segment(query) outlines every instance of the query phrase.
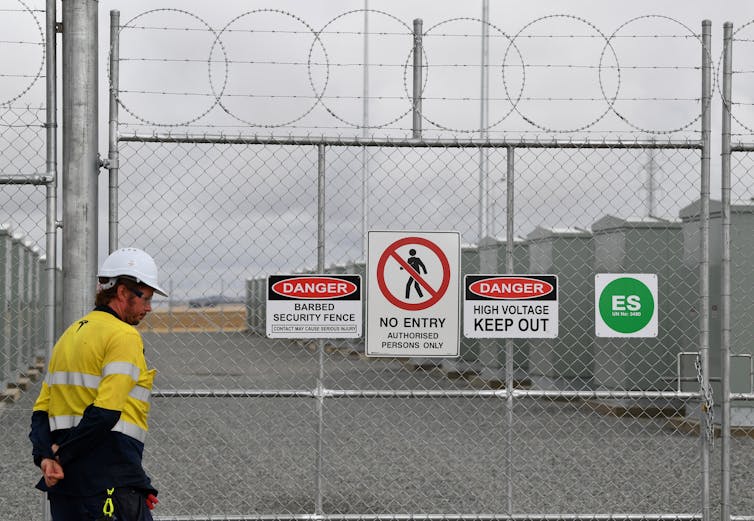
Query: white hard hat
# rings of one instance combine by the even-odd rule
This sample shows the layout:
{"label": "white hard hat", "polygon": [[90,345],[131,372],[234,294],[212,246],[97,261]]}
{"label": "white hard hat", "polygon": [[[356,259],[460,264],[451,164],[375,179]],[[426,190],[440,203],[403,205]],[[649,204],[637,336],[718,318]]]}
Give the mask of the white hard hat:
{"label": "white hard hat", "polygon": [[133,278],[138,282],[154,289],[155,293],[165,296],[168,294],[158,285],[158,272],[156,264],[151,256],[142,250],[135,248],[122,248],[115,251],[108,256],[103,263],[97,275],[99,277],[112,279],[108,283],[101,286],[106,289],[113,286],[116,282],[118,277],[123,276]]}

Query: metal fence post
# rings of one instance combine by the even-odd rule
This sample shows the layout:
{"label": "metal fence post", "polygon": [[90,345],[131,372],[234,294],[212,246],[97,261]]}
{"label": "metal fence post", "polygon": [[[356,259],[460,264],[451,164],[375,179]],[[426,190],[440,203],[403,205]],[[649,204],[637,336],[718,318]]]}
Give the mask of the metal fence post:
{"label": "metal fence post", "polygon": [[702,142],[700,216],[700,308],[700,358],[702,378],[700,382],[700,396],[702,415],[700,419],[700,438],[702,474],[702,509],[704,521],[711,521],[710,488],[710,454],[714,434],[711,413],[707,399],[710,393],[709,374],[709,329],[709,220],[710,176],[710,138],[711,64],[710,54],[711,38],[711,22],[705,19],[702,24],[702,103],[701,132]]}
{"label": "metal fence post", "polygon": [[[481,76],[480,81],[481,85],[480,100],[480,137],[484,140],[488,135],[487,131],[489,111],[488,89],[489,85],[489,71],[488,67],[489,57],[489,0],[483,0],[482,7],[481,40]],[[479,217],[479,230],[478,237],[481,242],[482,237],[491,236],[489,178],[488,174],[489,166],[488,148],[480,147],[479,152]]]}
{"label": "metal fence post", "polygon": [[423,79],[422,68],[423,46],[422,48],[423,26],[423,19],[414,19],[413,24],[413,36],[414,40],[413,55],[413,100],[412,104],[413,128],[412,138],[420,139],[422,134],[422,83]]}
{"label": "metal fence post", "polygon": [[[507,457],[508,477],[507,488],[508,514],[513,515],[513,403],[514,367],[513,363],[514,351],[514,341],[506,338],[505,342],[506,356],[506,366],[505,370],[506,376],[506,396],[508,427],[507,434]],[[506,217],[506,273],[511,274],[515,272],[514,263],[514,184],[514,147],[507,145],[506,150],[507,161],[506,182],[506,196],[507,200]]]}
{"label": "metal fence post", "polygon": [[[363,98],[362,137],[366,140],[369,136],[369,22],[369,13],[368,0],[364,0],[364,35],[363,44],[364,48],[363,85]],[[369,151],[367,146],[363,146],[361,150],[362,170],[362,227],[361,231],[362,235],[362,247],[361,258],[366,262],[367,246],[367,240],[369,225],[369,213],[370,209],[369,198]]]}
{"label": "metal fence post", "polygon": [[[46,54],[47,58],[46,69],[46,173],[48,180],[46,187],[46,248],[45,281],[46,288],[45,295],[45,355],[48,359],[55,340],[55,308],[57,249],[57,132],[58,128],[57,119],[57,32],[56,27],[57,19],[56,0],[46,0]],[[43,502],[47,509],[47,501]]]}
{"label": "metal fence post", "polygon": [[11,232],[8,226],[4,224],[0,226],[0,388],[5,389],[10,380],[11,352],[9,333],[9,312],[8,285],[10,269],[9,254],[11,236]]}
{"label": "metal fence post", "polygon": [[97,181],[99,162],[97,151],[98,145],[98,59],[97,55],[98,35],[98,2],[87,0],[68,0],[63,3],[63,236],[63,291],[66,304],[63,310],[63,323],[70,323],[88,310],[95,292],[98,244],[98,214]]}
{"label": "metal fence post", "polygon": [[721,252],[721,345],[720,353],[721,363],[721,521],[730,521],[731,512],[730,489],[730,413],[730,382],[731,296],[731,238],[730,234],[731,190],[731,122],[732,100],[732,52],[733,24],[727,21],[724,25],[723,81],[721,159],[721,215],[722,223]]}
{"label": "metal fence post", "polygon": [[119,156],[117,136],[118,130],[118,118],[119,114],[118,105],[119,77],[119,40],[120,10],[110,10],[110,50],[109,67],[110,71],[109,94],[109,146],[108,159],[109,181],[109,234],[108,251],[112,252],[118,248],[118,190]]}
{"label": "metal fence post", "polygon": [[[318,339],[318,372],[316,397],[317,395],[317,411],[318,423],[316,441],[317,452],[316,469],[316,492],[315,515],[323,515],[323,494],[322,487],[323,451],[324,413],[324,339]],[[318,195],[317,214],[317,273],[323,273],[325,269],[325,186],[325,144],[317,144],[318,159],[317,163],[318,167],[317,186]]]}

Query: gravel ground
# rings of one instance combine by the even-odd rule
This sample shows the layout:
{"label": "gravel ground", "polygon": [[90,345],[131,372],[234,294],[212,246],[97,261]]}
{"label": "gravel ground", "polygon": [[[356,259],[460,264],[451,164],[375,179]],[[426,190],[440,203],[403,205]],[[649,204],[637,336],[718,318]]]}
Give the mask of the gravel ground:
{"label": "gravel ground", "polygon": [[[505,514],[615,514],[700,513],[701,462],[699,438],[676,431],[662,418],[631,418],[597,414],[583,402],[517,399],[509,412],[507,401],[497,398],[341,398],[324,400],[320,472],[317,480],[317,401],[310,398],[155,398],[144,463],[160,492],[159,515],[314,514],[319,486],[324,514]],[[148,359],[158,368],[157,386],[161,389],[314,389],[317,383],[318,355],[303,347],[240,333],[145,335]],[[33,489],[39,471],[32,465],[27,435],[31,408],[39,387],[38,381],[19,401],[0,408],[0,429],[5,441],[0,447],[0,520],[42,520],[43,495]],[[395,360],[368,360],[335,352],[324,356],[324,386],[333,389],[472,389],[472,381],[447,379],[437,370],[410,370]],[[734,438],[732,445],[732,514],[754,516],[754,438]],[[712,505],[718,502],[719,440],[712,458]]]}

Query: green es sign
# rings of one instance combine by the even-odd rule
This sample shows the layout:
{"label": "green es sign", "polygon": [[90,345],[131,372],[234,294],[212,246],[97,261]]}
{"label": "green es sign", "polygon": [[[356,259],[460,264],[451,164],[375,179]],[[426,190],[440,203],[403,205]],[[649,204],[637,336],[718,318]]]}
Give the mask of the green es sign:
{"label": "green es sign", "polygon": [[596,274],[595,279],[595,328],[597,337],[656,337],[658,333],[658,305],[657,276],[653,274]]}

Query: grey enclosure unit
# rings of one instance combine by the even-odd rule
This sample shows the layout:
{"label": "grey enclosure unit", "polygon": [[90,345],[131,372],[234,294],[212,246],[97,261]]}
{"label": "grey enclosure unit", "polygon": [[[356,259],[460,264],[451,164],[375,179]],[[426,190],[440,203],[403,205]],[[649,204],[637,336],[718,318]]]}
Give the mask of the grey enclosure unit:
{"label": "grey enclosure unit", "polygon": [[[752,284],[754,280],[754,205],[749,202],[736,202],[731,204],[730,219],[731,253],[731,291],[730,389],[732,393],[749,393],[753,391],[752,359],[754,355],[754,307],[750,306]],[[721,342],[722,338],[721,305],[722,219],[720,201],[710,201],[710,295],[709,324],[710,328],[709,347],[709,368],[713,397],[721,397]],[[698,201],[680,210],[679,215],[683,222],[684,250],[684,263],[691,268],[696,267],[699,261],[699,223],[700,205]],[[682,391],[695,391],[699,389],[694,362],[699,346],[694,346],[688,350],[689,355],[682,357],[680,365],[680,378]],[[754,427],[754,409],[752,402],[734,401],[731,405],[731,426]],[[698,310],[692,316],[698,321]],[[720,422],[720,416],[716,414],[715,421]]]}
{"label": "grey enclosure unit", "polygon": [[[460,356],[456,358],[443,359],[442,364],[442,368],[449,376],[460,376],[477,374],[481,372],[481,365],[479,361],[479,348],[480,344],[479,339],[464,338],[463,333],[463,313],[461,313],[461,321]],[[461,248],[461,272],[460,276],[461,288],[461,309],[463,304],[463,283],[465,275],[478,274],[480,265],[479,250],[476,245],[463,245]]]}
{"label": "grey enclosure unit", "polygon": [[[482,370],[480,374],[483,379],[490,382],[505,382],[506,352],[506,339],[479,339],[479,359]],[[479,243],[479,273],[484,274],[508,274],[506,267],[506,241],[492,237],[485,237]],[[513,344],[513,369],[514,383],[529,383],[528,366],[528,343],[523,340],[510,340]],[[513,273],[523,274],[527,272],[529,263],[528,244],[525,240],[516,237],[514,241],[513,256]]]}
{"label": "grey enclosure unit", "polygon": [[558,276],[558,290],[559,316],[558,337],[554,339],[529,339],[529,372],[536,387],[548,389],[588,389],[592,387],[594,356],[594,334],[593,291],[594,273],[592,269],[594,249],[592,233],[586,230],[571,228],[554,228],[538,227],[527,236],[529,257],[529,272],[533,274],[554,274]]}
{"label": "grey enclosure unit", "polygon": [[325,268],[325,273],[330,274],[342,274],[347,273],[346,266],[345,264],[339,263],[334,263],[336,264],[331,264],[329,267]]}
{"label": "grey enclosure unit", "polygon": [[248,330],[264,334],[265,329],[266,287],[266,278],[246,279],[246,322]]}
{"label": "grey enclosure unit", "polygon": [[645,273],[656,274],[658,279],[658,336],[653,338],[615,338],[595,337],[594,381],[597,388],[612,390],[662,391],[675,389],[677,380],[677,355],[696,343],[698,336],[697,322],[692,319],[692,309],[698,301],[698,278],[693,270],[686,268],[683,262],[683,240],[680,222],[649,218],[622,219],[608,215],[592,224],[595,273]]}
{"label": "grey enclosure unit", "polygon": [[342,339],[341,342],[342,342],[353,351],[360,353],[365,352],[364,335],[366,329],[365,325],[366,319],[366,288],[367,282],[366,263],[363,261],[353,261],[346,264],[344,272],[346,274],[351,274],[360,275],[361,281],[361,288],[362,329],[362,337],[358,339]]}

